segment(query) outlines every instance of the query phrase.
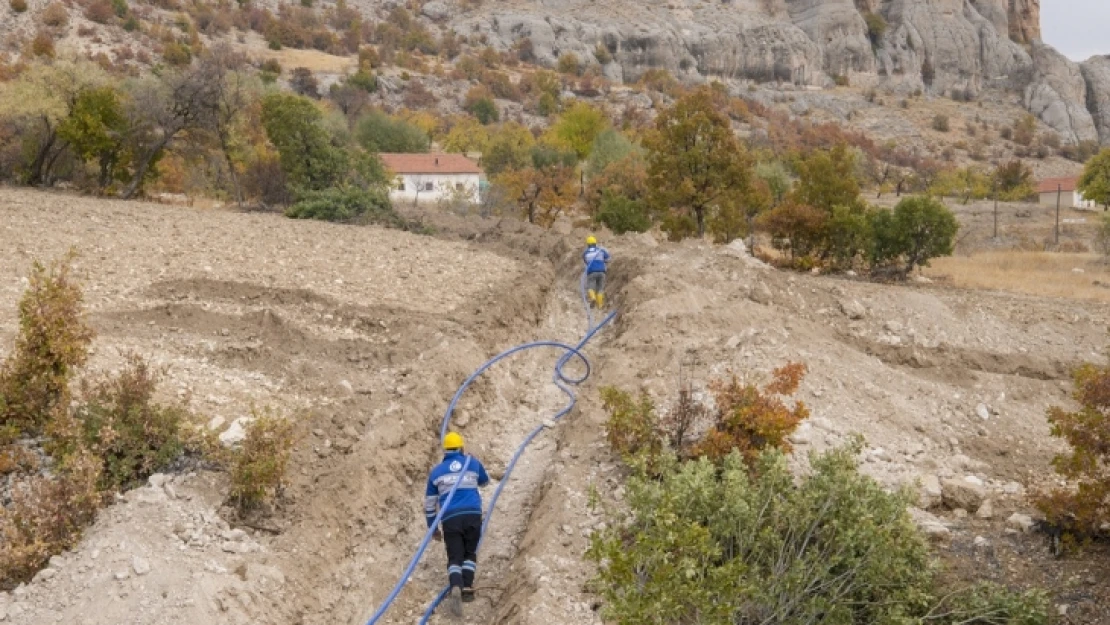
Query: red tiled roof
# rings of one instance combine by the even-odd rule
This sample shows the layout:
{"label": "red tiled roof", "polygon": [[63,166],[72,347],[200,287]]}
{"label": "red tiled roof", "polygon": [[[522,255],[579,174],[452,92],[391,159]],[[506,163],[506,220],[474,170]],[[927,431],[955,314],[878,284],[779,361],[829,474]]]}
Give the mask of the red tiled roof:
{"label": "red tiled roof", "polygon": [[379,155],[386,168],[395,174],[429,174],[433,173],[452,174],[479,174],[483,171],[476,163],[459,154],[408,154],[384,153]]}
{"label": "red tiled roof", "polygon": [[1075,191],[1079,177],[1058,177],[1056,178],[1049,178],[1038,181],[1038,193],[1045,193],[1056,192],[1058,189],[1062,191],[1069,192]]}

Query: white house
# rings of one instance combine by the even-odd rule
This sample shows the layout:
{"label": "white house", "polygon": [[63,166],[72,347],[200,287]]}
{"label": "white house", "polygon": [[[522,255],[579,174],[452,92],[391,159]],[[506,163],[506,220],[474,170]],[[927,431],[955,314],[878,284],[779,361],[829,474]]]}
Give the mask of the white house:
{"label": "white house", "polygon": [[1092,209],[1097,208],[1096,202],[1090,200],[1086,200],[1081,192],[1077,189],[1078,177],[1045,178],[1038,183],[1039,201],[1041,205],[1056,207],[1058,198],[1060,208],[1069,208]]}
{"label": "white house", "polygon": [[390,191],[390,199],[394,201],[427,202],[442,200],[462,200],[477,204],[480,200],[479,190],[482,170],[475,162],[459,154],[393,154],[380,154],[382,162],[393,177],[394,182]]}

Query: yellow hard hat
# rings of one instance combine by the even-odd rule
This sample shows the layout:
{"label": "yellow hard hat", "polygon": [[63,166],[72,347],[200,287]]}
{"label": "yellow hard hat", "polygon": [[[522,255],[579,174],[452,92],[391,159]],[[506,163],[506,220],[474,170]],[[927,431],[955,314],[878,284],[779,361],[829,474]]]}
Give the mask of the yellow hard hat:
{"label": "yellow hard hat", "polygon": [[595,245],[597,244],[597,240],[593,235],[589,235],[586,239],[586,244],[589,245]]}
{"label": "yellow hard hat", "polygon": [[445,450],[451,450],[462,449],[464,446],[464,441],[462,436],[456,432],[448,432],[443,439],[443,446]]}

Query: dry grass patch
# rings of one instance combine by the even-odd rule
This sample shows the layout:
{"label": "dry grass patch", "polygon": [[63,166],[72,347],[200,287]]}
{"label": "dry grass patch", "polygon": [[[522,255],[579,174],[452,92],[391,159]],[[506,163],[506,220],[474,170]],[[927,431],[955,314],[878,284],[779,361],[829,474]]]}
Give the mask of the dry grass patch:
{"label": "dry grass patch", "polygon": [[962,288],[1004,291],[1034,295],[1075,299],[1087,299],[1110,302],[1110,265],[1098,254],[1066,254],[1046,252],[1012,251],[996,251],[964,256],[933,259],[931,267],[923,270],[927,277],[944,280]]}
{"label": "dry grass patch", "polygon": [[353,57],[336,56],[315,50],[285,48],[277,51],[271,50],[256,50],[257,55],[264,60],[274,59],[278,61],[282,67],[290,68],[295,67],[303,67],[315,72],[342,74],[353,72],[357,67],[357,58]]}

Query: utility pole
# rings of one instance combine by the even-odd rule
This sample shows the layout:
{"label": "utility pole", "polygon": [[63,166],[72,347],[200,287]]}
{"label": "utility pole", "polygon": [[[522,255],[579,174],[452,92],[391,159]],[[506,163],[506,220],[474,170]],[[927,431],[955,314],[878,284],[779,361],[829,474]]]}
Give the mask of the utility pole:
{"label": "utility pole", "polygon": [[1056,208],[1056,215],[1055,238],[1055,245],[1059,246],[1060,226],[1060,213],[1062,189],[1062,185],[1058,184]]}

